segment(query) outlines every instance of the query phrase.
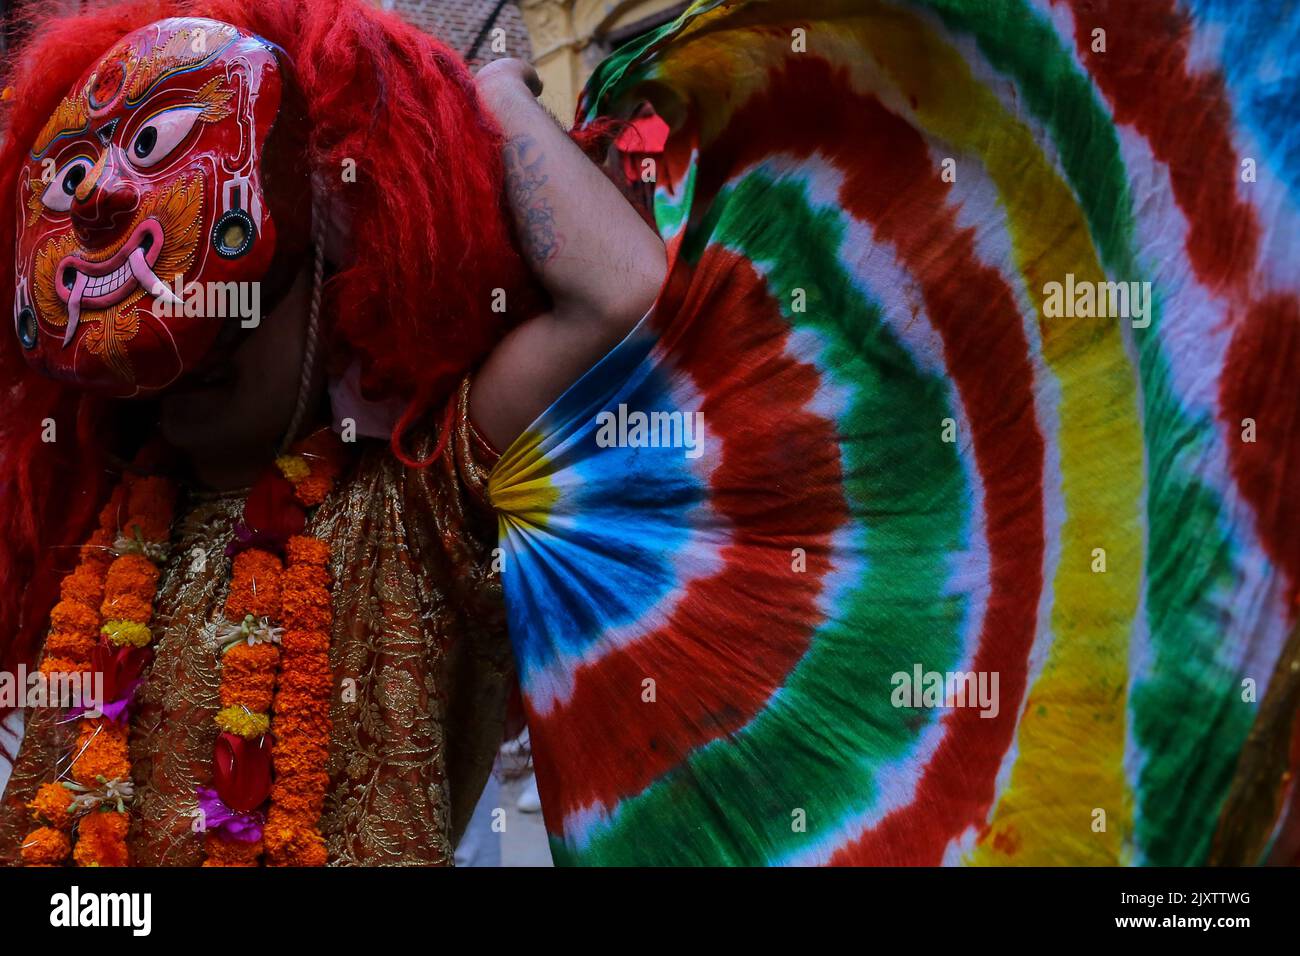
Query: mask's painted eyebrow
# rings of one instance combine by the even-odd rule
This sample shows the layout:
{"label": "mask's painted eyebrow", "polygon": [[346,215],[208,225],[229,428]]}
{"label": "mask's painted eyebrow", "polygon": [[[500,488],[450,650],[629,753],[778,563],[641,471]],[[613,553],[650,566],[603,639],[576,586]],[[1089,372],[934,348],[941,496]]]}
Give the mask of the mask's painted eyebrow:
{"label": "mask's painted eyebrow", "polygon": [[38,135],[31,152],[32,159],[40,159],[55,141],[66,136],[85,133],[89,126],[89,106],[84,89],[71,96],[64,98]]}

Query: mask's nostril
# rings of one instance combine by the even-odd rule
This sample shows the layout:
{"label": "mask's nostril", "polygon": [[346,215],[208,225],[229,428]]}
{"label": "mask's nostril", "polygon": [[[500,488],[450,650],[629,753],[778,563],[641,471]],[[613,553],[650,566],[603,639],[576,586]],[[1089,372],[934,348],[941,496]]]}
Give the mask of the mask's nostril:
{"label": "mask's nostril", "polygon": [[143,237],[139,246],[143,251],[148,252],[152,247],[154,240],[152,232],[146,232]]}
{"label": "mask's nostril", "polygon": [[69,290],[73,289],[76,280],[77,272],[75,268],[71,266],[67,266],[63,271],[62,280],[65,287]]}

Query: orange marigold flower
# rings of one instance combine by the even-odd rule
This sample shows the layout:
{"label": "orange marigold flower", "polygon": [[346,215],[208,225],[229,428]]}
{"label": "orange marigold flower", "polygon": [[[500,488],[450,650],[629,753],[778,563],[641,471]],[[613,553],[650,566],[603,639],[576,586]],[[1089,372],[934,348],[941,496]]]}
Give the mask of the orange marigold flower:
{"label": "orange marigold flower", "polygon": [[280,822],[270,821],[263,831],[269,865],[316,867],[325,865],[328,859],[323,839],[312,827],[290,820]]}
{"label": "orange marigold flower", "polygon": [[278,618],[280,613],[282,565],[278,557],[264,550],[254,548],[242,552],[235,557],[226,607],[226,618],[238,621],[250,613],[256,618]]}
{"label": "orange marigold flower", "polygon": [[50,782],[41,785],[28,805],[35,819],[43,821],[57,829],[66,831],[70,828],[72,820],[68,810],[72,800],[72,796],[68,789],[57,783]]}
{"label": "orange marigold flower", "polygon": [[40,672],[48,678],[54,675],[64,673],[83,673],[90,672],[92,668],[87,660],[77,660],[47,655],[43,660],[39,668]]}
{"label": "orange marigold flower", "polygon": [[328,859],[328,853],[322,837],[313,830],[308,830],[303,839],[295,848],[295,852],[290,865],[305,867],[323,867],[327,865]]}
{"label": "orange marigold flower", "polygon": [[293,572],[311,569],[291,569],[286,574],[282,596],[282,621],[286,628],[303,630],[328,631],[332,622],[332,610],[329,592],[317,585],[301,582],[301,575]]}
{"label": "orange marigold flower", "polygon": [[105,718],[87,718],[81,720],[78,725],[78,734],[84,737],[96,735],[109,737],[125,743],[128,737],[128,728],[124,725]]}
{"label": "orange marigold flower", "polygon": [[99,606],[103,596],[104,579],[101,569],[92,564],[84,562],[75,570],[63,578],[60,589],[61,598],[65,601],[77,602],[91,609]]}
{"label": "orange marigold flower", "polygon": [[45,649],[47,655],[57,658],[66,658],[78,661],[88,661],[91,653],[97,642],[97,636],[88,635],[80,632],[70,633],[55,630],[51,632],[47,637]]}
{"label": "orange marigold flower", "polygon": [[295,495],[302,504],[309,508],[322,503],[332,490],[334,482],[332,477],[327,475],[313,473],[293,483]]}
{"label": "orange marigold flower", "polygon": [[121,594],[104,599],[101,608],[101,612],[104,618],[118,620],[125,620],[148,625],[152,617],[153,611],[153,601],[136,594]]}
{"label": "orange marigold flower", "polygon": [[[284,665],[282,669],[280,685],[284,694],[293,694],[304,702],[320,701],[326,699],[332,684],[332,673],[328,660],[322,655],[313,654],[305,655],[293,655],[286,652]],[[277,703],[276,707],[280,710],[281,704]]]}
{"label": "orange marigold flower", "polygon": [[280,654],[275,645],[263,643],[251,645],[241,642],[227,650],[222,658],[220,697],[223,707],[243,706],[254,712],[270,711],[274,688],[276,667]]}
{"label": "orange marigold flower", "polygon": [[80,602],[67,600],[61,600],[52,608],[50,618],[52,629],[71,635],[83,635],[92,637],[98,634],[100,623],[100,617],[92,608]]}
{"label": "orange marigold flower", "polygon": [[105,582],[105,605],[120,595],[132,594],[152,603],[160,573],[158,568],[146,558],[137,554],[126,554],[116,558],[109,567]]}
{"label": "orange marigold flower", "polygon": [[322,591],[322,600],[328,601],[328,595],[324,593],[330,591],[331,579],[328,569],[315,565],[294,565],[288,570],[292,572],[291,582],[293,587],[301,589],[316,588]]}
{"label": "orange marigold flower", "polygon": [[126,837],[129,821],[126,813],[113,810],[92,812],[82,817],[78,826],[77,841],[73,854],[74,861],[81,866],[123,867],[129,865],[129,854],[126,843]]}
{"label": "orange marigold flower", "polygon": [[275,753],[275,769],[277,778],[272,790],[272,803],[290,812],[301,812],[307,807],[314,808],[309,821],[314,824],[319,815],[329,779],[327,774],[317,769],[323,765],[323,758],[327,752],[327,746],[294,749],[285,746],[285,742],[280,740]]}
{"label": "orange marigold flower", "polygon": [[69,836],[62,831],[49,827],[42,827],[34,830],[26,836],[22,843],[21,854],[23,862],[30,866],[50,866],[62,863],[71,851]]}
{"label": "orange marigold flower", "polygon": [[290,566],[305,565],[312,565],[320,567],[328,566],[330,555],[329,544],[316,537],[301,535],[290,537],[286,545],[286,555]]}
{"label": "orange marigold flower", "polygon": [[130,767],[127,749],[126,728],[107,718],[81,721],[72,770],[73,778],[84,786],[95,786],[101,776],[106,780],[124,780],[129,777]]}
{"label": "orange marigold flower", "polygon": [[298,628],[292,628],[285,631],[281,639],[281,650],[287,655],[320,654],[323,658],[327,658],[330,645],[330,637],[328,633],[323,631]]}
{"label": "orange marigold flower", "polygon": [[225,840],[215,833],[209,833],[205,840],[207,859],[203,865],[210,867],[252,867],[257,865],[263,849],[262,841],[247,843],[235,840]]}

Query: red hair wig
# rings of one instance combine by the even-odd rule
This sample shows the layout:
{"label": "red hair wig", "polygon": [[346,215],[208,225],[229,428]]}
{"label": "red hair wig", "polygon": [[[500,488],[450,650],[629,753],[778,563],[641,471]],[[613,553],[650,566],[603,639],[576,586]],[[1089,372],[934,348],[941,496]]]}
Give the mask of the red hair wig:
{"label": "red hair wig", "polygon": [[[534,313],[543,300],[520,255],[504,201],[500,130],[479,105],[471,75],[462,60],[442,43],[361,0],[130,0],[69,15],[56,10],[27,12],[27,40],[5,63],[6,98],[0,120],[6,135],[0,154],[0,303],[12,308],[17,176],[31,142],[71,85],[123,35],[159,19],[174,16],[207,17],[235,25],[280,47],[305,100],[310,124],[303,175],[314,177],[346,211],[354,257],[327,284],[326,331],[331,355],[362,361],[364,387],[371,396],[399,397],[408,404],[404,424],[430,412],[505,332],[506,324]],[[0,668],[34,662],[62,572],[71,569],[112,482],[107,465],[113,416],[105,401],[66,389],[27,370],[13,331],[0,332],[0,375],[6,403],[0,431]],[[492,311],[493,289],[507,289],[510,316]],[[355,183],[342,175],[347,160],[355,162]],[[59,440],[48,442],[50,419]],[[393,444],[400,456],[400,427]]]}

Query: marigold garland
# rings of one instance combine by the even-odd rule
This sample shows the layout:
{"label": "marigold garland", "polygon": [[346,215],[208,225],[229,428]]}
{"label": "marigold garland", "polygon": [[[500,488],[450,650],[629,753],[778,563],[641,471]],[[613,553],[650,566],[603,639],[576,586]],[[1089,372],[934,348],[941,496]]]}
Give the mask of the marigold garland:
{"label": "marigold garland", "polygon": [[[272,729],[276,740],[275,762],[276,770],[271,807],[264,833],[269,864],[279,866],[321,866],[327,862],[327,852],[318,827],[328,785],[328,776],[324,771],[331,728],[329,709],[332,678],[329,657],[333,612],[330,595],[329,548],[325,542],[304,534],[290,538],[286,545],[287,568],[282,581],[282,609],[285,631],[282,641],[283,662],[274,700]],[[324,495],[308,483],[314,479],[332,482],[341,468],[337,442],[327,445],[319,432],[305,443],[304,459],[310,463],[313,473],[294,482],[295,492],[305,505]]]}
{"label": "marigold garland", "polygon": [[72,674],[87,673],[91,671],[92,667],[89,661],[70,656],[66,658],[52,657],[48,656],[43,659],[39,669],[47,678],[57,674]]}
{"label": "marigold garland", "polygon": [[[241,809],[229,834],[219,827],[205,836],[206,866],[256,866],[264,854],[271,865],[324,866],[328,857],[318,827],[328,783],[325,767],[330,731],[330,634],[333,622],[328,545],[308,535],[296,535],[284,543],[285,561],[271,551],[250,546],[236,554],[222,628],[221,709],[213,716],[226,747],[222,773],[238,775],[240,762],[251,760],[255,776],[236,786],[234,807],[251,807],[269,785],[267,819],[258,840],[258,817]],[[100,512],[98,526],[83,548],[77,567],[60,582],[60,599],[51,612],[42,674],[90,672],[101,647],[148,647],[161,564],[167,553],[177,492],[166,478],[127,476]],[[126,720],[81,717],[65,780],[44,783],[28,805],[37,826],[24,839],[21,858],[28,866],[56,866],[70,859],[80,866],[129,866],[129,808],[133,795]],[[324,428],[275,461],[302,507],[316,507],[328,496],[347,459],[342,444]],[[213,791],[201,789],[201,799],[228,817],[232,810]],[[265,734],[275,738],[273,755]]]}
{"label": "marigold garland", "polygon": [[97,641],[96,636],[82,633],[51,631],[47,638],[46,645],[47,659],[67,659],[74,662],[83,661],[88,658]]}
{"label": "marigold garland", "polygon": [[[175,509],[176,491],[168,480],[154,477],[131,477],[124,483],[128,517],[113,545],[119,553],[107,568],[101,613],[106,619],[100,631],[112,644],[146,647],[152,638],[148,628],[160,574],[157,564],[165,556]],[[83,721],[77,746],[85,738],[86,746],[73,761],[72,776],[82,786],[93,789],[97,785],[108,787],[131,782],[131,770],[127,747],[127,727],[106,716]],[[72,858],[80,865],[117,866],[130,865],[126,838],[130,823],[126,811],[100,809],[81,818]],[[140,548],[140,553],[134,553],[131,542]]]}
{"label": "marigold garland", "polygon": [[[100,511],[98,527],[84,548],[77,568],[60,583],[60,600],[51,611],[51,627],[40,671],[47,674],[91,672],[90,657],[100,641],[142,647],[147,645],[159,570],[155,563],[165,555],[175,507],[175,490],[166,479],[127,476]],[[132,792],[126,726],[106,716],[80,720],[68,771],[73,781],[66,786],[59,782],[44,784],[29,804],[34,815],[53,824],[35,829],[24,841],[23,860],[30,865],[58,865],[69,857],[82,866],[129,866],[127,801]],[[124,506],[128,517],[119,528],[118,519]],[[76,811],[83,813],[72,825]]]}
{"label": "marigold garland", "polygon": [[[266,716],[274,741],[271,802],[259,842],[245,842],[210,832],[205,842],[208,866],[255,866],[264,849],[269,866],[321,866],[327,862],[327,852],[318,828],[328,783],[325,767],[331,727],[329,709],[332,674],[329,662],[330,635],[333,622],[328,544],[308,535],[295,535],[284,542],[285,563],[261,548],[250,548],[237,554],[226,609],[227,622],[243,621],[236,633],[251,637],[227,648],[222,659],[221,708],[214,719],[221,730],[252,740],[267,732]],[[331,491],[344,463],[343,449],[336,436],[324,428],[275,461],[278,471],[291,484],[298,503],[309,508],[320,504]]]}
{"label": "marigold garland", "polygon": [[[117,515],[125,494],[125,488],[120,484],[101,510],[97,528],[83,549],[77,566],[60,585],[61,599],[51,611],[51,631],[47,638],[47,649],[39,669],[43,675],[90,671],[89,657],[98,637],[99,618],[97,610],[102,600],[105,576],[112,556],[109,548],[117,533]],[[23,841],[22,858],[27,865],[58,865],[66,860],[73,849],[67,831],[72,826],[66,811],[72,799],[58,783],[47,783],[41,787],[29,805],[34,815],[55,825],[56,829],[42,826],[29,833]],[[56,820],[50,816],[61,798],[64,808],[64,816]]]}
{"label": "marigold garland", "polygon": [[[234,631],[238,640],[224,651],[221,664],[220,698],[223,706],[213,718],[219,729],[250,739],[263,736],[270,728],[269,713],[280,651],[269,639],[258,642],[258,636],[270,638],[272,622],[280,617],[282,562],[278,556],[260,548],[251,548],[236,554],[233,563],[231,580],[225,606],[226,622],[242,622]],[[211,832],[205,840],[206,866],[254,866],[260,858],[262,844],[260,840],[248,842],[225,838],[220,832]]]}
{"label": "marigold garland", "polygon": [[78,735],[74,748],[75,757],[72,766],[72,778],[79,784],[89,787],[103,780],[125,780],[129,777],[130,767],[127,746],[127,730],[125,726],[103,718],[81,720]]}

